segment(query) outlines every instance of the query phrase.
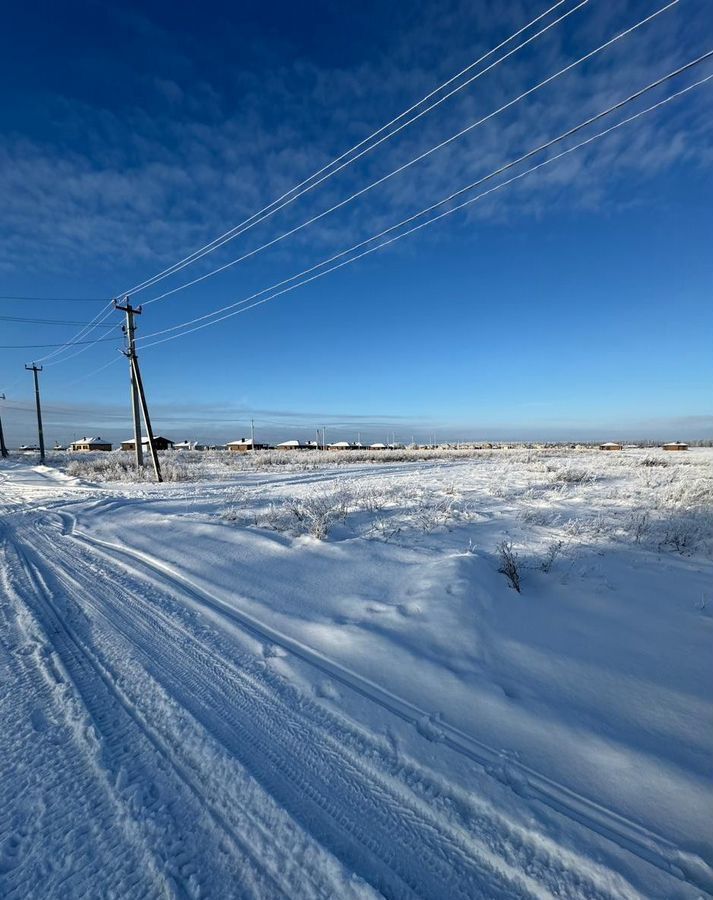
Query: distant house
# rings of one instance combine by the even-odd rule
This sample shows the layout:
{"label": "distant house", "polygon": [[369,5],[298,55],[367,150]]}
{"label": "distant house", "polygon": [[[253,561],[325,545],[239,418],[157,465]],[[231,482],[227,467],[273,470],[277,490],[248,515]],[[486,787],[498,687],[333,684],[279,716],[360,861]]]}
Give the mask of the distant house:
{"label": "distant house", "polygon": [[[173,449],[174,445],[174,442],[160,435],[155,435],[153,443],[156,450],[161,451]],[[121,442],[121,449],[125,451],[131,451],[135,450],[135,441],[133,438]],[[145,436],[141,438],[142,448],[148,450],[149,446],[149,442],[148,437]]]}
{"label": "distant house", "polygon": [[25,453],[34,452],[39,452],[39,446],[22,445],[18,448],[19,452],[27,452]]}
{"label": "distant house", "polygon": [[666,451],[685,451],[689,449],[688,444],[677,441],[662,444],[662,449]]}
{"label": "distant house", "polygon": [[623,444],[616,442],[606,442],[599,445],[599,449],[601,450],[618,451],[623,449]]}
{"label": "distant house", "polygon": [[172,445],[174,450],[205,450],[205,445],[199,443],[194,441],[185,440],[180,442],[176,442]]}
{"label": "distant house", "polygon": [[298,440],[289,440],[276,444],[274,449],[279,450],[285,450],[289,451],[294,450],[306,450],[315,449],[317,445],[315,442],[310,442],[304,443]]}
{"label": "distant house", "polygon": [[386,450],[387,448],[385,444],[383,443],[378,442],[376,443],[372,443],[369,448],[369,449],[374,450]]}
{"label": "distant house", "polygon": [[246,452],[252,450],[262,450],[269,449],[269,445],[255,442],[253,446],[253,440],[249,438],[241,438],[241,439],[227,443],[226,448],[232,452]]}
{"label": "distant house", "polygon": [[112,444],[101,439],[101,437],[84,437],[72,442],[69,449],[73,452],[84,452],[103,451],[107,452],[112,450]]}
{"label": "distant house", "polygon": [[335,451],[349,450],[354,449],[354,445],[346,441],[341,441],[337,442],[328,444],[328,450]]}

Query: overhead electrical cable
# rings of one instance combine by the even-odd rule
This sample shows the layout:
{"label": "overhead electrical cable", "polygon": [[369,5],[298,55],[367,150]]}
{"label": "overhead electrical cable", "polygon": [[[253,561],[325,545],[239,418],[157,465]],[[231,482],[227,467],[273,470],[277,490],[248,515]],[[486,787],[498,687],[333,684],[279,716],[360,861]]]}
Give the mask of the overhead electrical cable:
{"label": "overhead electrical cable", "polygon": [[119,356],[114,356],[109,361],[98,367],[89,371],[83,373],[78,377],[64,383],[65,387],[71,387],[89,378],[92,378],[108,368],[121,362],[126,362],[126,360]]}
{"label": "overhead electrical cable", "polygon": [[[6,345],[0,345],[0,349],[5,350],[30,349],[60,347],[69,346],[66,344],[50,343],[45,343],[41,344]],[[116,338],[112,337],[105,337],[101,338],[97,338],[90,341],[75,341],[70,346],[96,344],[94,343],[106,342],[110,341],[116,343]]]}
{"label": "overhead electrical cable", "polygon": [[575,68],[630,34],[675,5],[680,0],[672,0],[652,14],[614,36],[604,43],[546,78],[486,115],[480,118],[454,134],[344,199],[271,240],[233,260],[144,302],[144,306],[151,304],[205,280],[267,249],[336,211],[419,162],[464,136]]}
{"label": "overhead electrical cable", "polygon": [[[612,132],[658,109],[695,88],[711,81],[711,74],[592,136],[473,197],[466,200],[356,255],[311,276],[305,280],[251,303],[250,301],[275,288],[289,283],[328,263],[352,252],[430,212],[488,180],[561,141],[637,99],[647,92],[696,65],[713,56],[713,49],[695,60],[655,81],[619,102],[480,179],[387,229],[302,272],[242,300],[208,314],[144,336],[138,340],[147,341],[153,337],[169,334],[156,341],[150,341],[142,345],[143,349],[171,340],[210,326],[260,305],[276,297],[302,286],[420,230],[447,216],[452,214],[586,146]],[[179,330],[178,335],[168,333]]]}
{"label": "overhead electrical cable", "polygon": [[[93,342],[85,342],[79,339],[86,337],[99,327],[119,327],[112,325],[103,325],[113,307],[111,302],[103,299],[99,301],[108,304],[104,309],[99,311],[88,323],[76,323],[83,326],[79,331],[66,341],[61,344],[46,345],[47,348],[53,347],[52,352],[41,357],[37,361],[41,364],[62,354],[65,349],[70,349],[78,344],[86,343],[89,347]],[[83,351],[78,350],[68,356],[67,359]],[[40,300],[49,298],[36,298]],[[86,346],[81,349],[87,349]]]}
{"label": "overhead electrical cable", "polygon": [[[96,338],[90,341],[83,341],[81,339],[89,336],[97,327],[103,327],[103,322],[114,312],[113,302],[106,308],[102,310],[76,334],[50,353],[38,359],[38,361],[44,364],[55,365],[62,363],[81,353],[90,346],[102,340],[102,338]],[[56,357],[61,355],[65,350],[70,350],[81,343],[87,345],[62,358],[56,359]],[[52,359],[56,360],[54,362],[47,362]],[[114,327],[121,328],[118,324]]]}
{"label": "overhead electrical cable", "polygon": [[[590,0],[582,0],[558,18],[482,70],[478,72],[387,134],[383,133],[466,73],[470,71],[559,7],[565,0],[560,0],[548,9],[421,99],[403,112],[264,207],[207,244],[148,279],[120,293],[125,294],[134,294],[144,290],[161,280],[177,272],[227,243],[280,210],[397,134],[452,96],[463,89],[587,4]],[[379,135],[383,135],[371,145],[365,146]],[[356,151],[360,152],[349,158]]]}
{"label": "overhead electrical cable", "polygon": [[[121,294],[132,293],[142,290],[164,277],[174,273],[241,233],[239,229],[251,227],[257,223],[259,216],[322,174],[373,139],[433,97],[440,91],[451,84],[533,26],[563,4],[567,0],[559,0],[538,16],[432,91],[423,98],[366,138],[309,177],[263,209],[207,245],[150,279]],[[585,5],[590,0],[582,0],[578,4],[489,66],[476,74],[428,107],[371,146],[361,152],[360,156],[368,152],[468,85],[520,49],[528,44]],[[283,205],[290,203],[303,193],[311,189],[352,162],[359,157],[354,157],[301,192],[287,200]],[[96,317],[75,336],[74,340],[88,335],[94,330]],[[88,349],[91,344],[50,364],[55,365],[73,358]],[[59,347],[39,361],[49,360],[62,355],[65,348]],[[277,211],[276,207],[266,214],[263,218]],[[107,317],[108,311],[99,322]]]}
{"label": "overhead electrical cable", "polygon": [[[87,413],[101,419],[108,418],[126,419],[126,413],[102,413],[94,409],[79,407],[64,408],[43,403],[42,406],[43,413],[49,413],[56,416],[65,415],[72,415],[77,412]],[[19,411],[36,413],[36,405],[14,405],[8,402],[5,408],[11,412]]]}
{"label": "overhead electrical cable", "polygon": [[[86,323],[80,320],[70,320],[48,319],[25,317],[20,317],[0,315],[0,321],[24,324],[51,325],[71,326],[82,325],[86,325]],[[101,327],[112,328],[116,327],[115,322],[111,324],[104,325]]]}
{"label": "overhead electrical cable", "polygon": [[61,303],[78,302],[101,302],[105,303],[110,302],[108,298],[94,298],[58,297],[35,297],[11,295],[0,295],[0,301],[22,301],[45,302]]}

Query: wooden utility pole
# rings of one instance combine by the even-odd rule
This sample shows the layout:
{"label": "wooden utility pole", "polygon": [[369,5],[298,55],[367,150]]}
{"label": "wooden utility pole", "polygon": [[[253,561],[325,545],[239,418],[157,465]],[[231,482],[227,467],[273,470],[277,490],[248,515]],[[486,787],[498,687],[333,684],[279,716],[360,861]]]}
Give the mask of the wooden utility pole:
{"label": "wooden utility pole", "polygon": [[[2,419],[0,415],[0,455],[4,458],[8,458],[8,453],[6,445],[5,446],[4,435],[2,425]],[[0,395],[0,400],[5,400],[6,398],[4,393]]]}
{"label": "wooden utility pole", "polygon": [[124,352],[130,363],[132,410],[134,429],[135,450],[137,467],[143,466],[143,458],[140,416],[142,412],[146,430],[149,449],[157,481],[162,482],[162,477],[152,429],[148,407],[144,391],[135,345],[135,333],[134,316],[142,312],[141,307],[132,307],[127,296],[122,306],[115,299],[114,304],[115,308],[126,313],[126,323],[124,327],[124,331],[127,337],[127,348]]}
{"label": "wooden utility pole", "polygon": [[251,451],[255,451],[255,438],[254,421],[255,420],[251,419]]}
{"label": "wooden utility pole", "polygon": [[127,339],[127,349],[126,354],[129,359],[131,392],[132,415],[135,446],[135,457],[137,468],[141,468],[143,464],[143,454],[140,421],[140,412],[138,388],[134,374],[132,359],[136,355],[135,346],[135,334],[134,315],[141,314],[141,307],[135,308],[131,306],[127,296],[123,306],[114,301],[115,308],[126,312],[126,322],[122,329]]}
{"label": "wooden utility pole", "polygon": [[31,366],[25,365],[25,369],[33,372],[34,379],[37,419],[40,456],[40,462],[45,462],[45,452],[41,408],[38,374],[44,368],[41,366],[37,367],[35,363]]}
{"label": "wooden utility pole", "polygon": [[137,386],[145,425],[147,433],[150,452],[157,482],[163,481],[158,457],[147,403],[144,391],[137,357],[135,353],[130,357],[134,379]]}

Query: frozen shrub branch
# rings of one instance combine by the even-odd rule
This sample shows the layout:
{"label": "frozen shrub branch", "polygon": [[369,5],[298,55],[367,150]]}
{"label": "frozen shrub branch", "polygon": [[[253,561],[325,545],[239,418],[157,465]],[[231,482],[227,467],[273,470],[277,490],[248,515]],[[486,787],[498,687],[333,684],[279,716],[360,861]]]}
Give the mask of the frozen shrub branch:
{"label": "frozen shrub branch", "polygon": [[505,540],[498,546],[498,552],[500,563],[499,572],[505,575],[512,587],[519,593],[521,592],[521,584],[518,557],[514,551],[511,541]]}

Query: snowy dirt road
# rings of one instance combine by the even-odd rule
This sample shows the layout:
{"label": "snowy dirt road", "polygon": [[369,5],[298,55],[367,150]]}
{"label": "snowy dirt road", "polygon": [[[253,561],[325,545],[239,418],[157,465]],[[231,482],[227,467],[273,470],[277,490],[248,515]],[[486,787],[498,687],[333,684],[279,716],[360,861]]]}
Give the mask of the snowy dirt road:
{"label": "snowy dirt road", "polygon": [[[288,630],[253,608],[225,602],[207,577],[202,583],[165,553],[148,553],[141,541],[113,540],[91,522],[119,520],[118,509],[135,521],[156,503],[157,495],[124,497],[123,488],[86,485],[52,471],[11,464],[2,471],[0,658],[3,674],[0,741],[0,895],[10,897],[407,897],[452,898],[702,896],[711,885],[707,863],[660,832],[605,805],[471,733],[444,721],[432,722],[413,700],[349,663],[348,655]],[[187,505],[180,488],[167,488],[160,496]],[[313,671],[320,690],[311,691],[299,667]],[[460,759],[459,777],[448,778],[449,756]],[[413,739],[399,740],[405,727]]]}

